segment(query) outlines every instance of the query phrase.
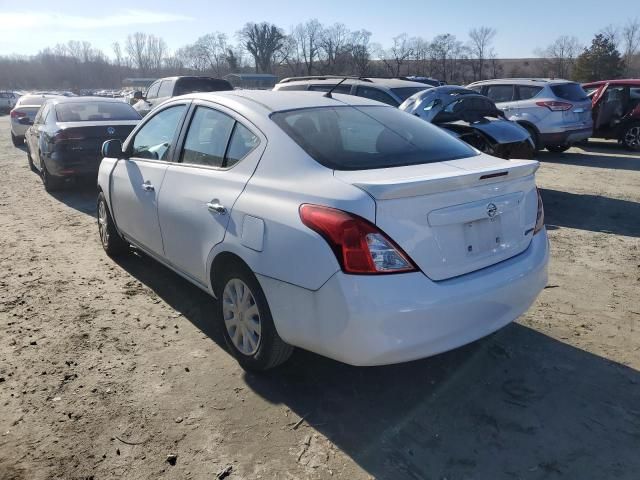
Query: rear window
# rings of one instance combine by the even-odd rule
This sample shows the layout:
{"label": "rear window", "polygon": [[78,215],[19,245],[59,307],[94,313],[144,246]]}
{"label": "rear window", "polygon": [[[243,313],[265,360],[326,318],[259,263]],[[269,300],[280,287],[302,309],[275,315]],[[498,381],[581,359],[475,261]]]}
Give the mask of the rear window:
{"label": "rear window", "polygon": [[430,88],[427,86],[423,87],[412,87],[392,88],[391,91],[396,95],[403,101],[407,99],[413,95],[428,88]]}
{"label": "rear window", "polygon": [[587,94],[579,84],[575,83],[568,83],[566,84],[562,84],[554,85],[550,87],[554,94],[558,97],[562,99],[572,101],[576,101],[587,100]]}
{"label": "rear window", "polygon": [[209,78],[184,78],[177,81],[174,94],[177,96],[197,92],[204,92],[221,91],[234,90],[230,83],[225,80]]}
{"label": "rear window", "polygon": [[88,102],[86,103],[76,102],[70,103],[63,103],[56,105],[56,113],[57,121],[62,122],[102,121],[121,120],[137,120],[141,118],[139,114],[129,105],[123,102]]}
{"label": "rear window", "polygon": [[41,105],[49,98],[47,98],[40,96],[24,96],[19,99],[20,105],[42,106]]}
{"label": "rear window", "polygon": [[274,113],[271,117],[284,131],[314,159],[328,168],[339,170],[357,170],[396,167],[400,166],[432,163],[475,156],[477,154],[471,147],[435,126],[397,109],[383,106],[338,106],[300,109]]}

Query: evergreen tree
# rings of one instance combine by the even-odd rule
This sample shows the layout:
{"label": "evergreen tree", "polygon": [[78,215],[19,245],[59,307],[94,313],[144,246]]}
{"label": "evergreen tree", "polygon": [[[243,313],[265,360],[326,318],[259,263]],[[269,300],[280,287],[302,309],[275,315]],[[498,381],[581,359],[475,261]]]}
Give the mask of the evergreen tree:
{"label": "evergreen tree", "polygon": [[583,82],[601,80],[620,78],[624,71],[624,63],[615,45],[610,38],[602,34],[597,34],[594,38],[590,47],[584,49],[583,53],[578,56],[574,69],[573,74],[574,79]]}

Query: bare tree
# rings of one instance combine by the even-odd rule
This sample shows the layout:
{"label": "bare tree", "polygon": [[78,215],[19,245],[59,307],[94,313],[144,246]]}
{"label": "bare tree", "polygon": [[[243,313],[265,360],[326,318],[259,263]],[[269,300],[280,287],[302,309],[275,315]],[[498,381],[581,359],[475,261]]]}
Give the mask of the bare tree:
{"label": "bare tree", "polygon": [[340,73],[343,67],[340,63],[344,56],[350,49],[349,41],[350,35],[349,29],[342,23],[337,23],[324,29],[321,38],[320,43],[322,55],[324,62],[323,70],[328,73]]}
{"label": "bare tree", "polygon": [[634,59],[640,47],[640,21],[637,17],[633,19],[629,19],[623,28],[621,32],[623,57],[625,61],[625,65],[627,69],[627,73],[631,74],[635,73],[634,68]]}
{"label": "bare tree", "polygon": [[264,22],[258,24],[248,22],[239,33],[242,45],[254,59],[256,73],[260,72],[271,73],[273,58],[277,51],[281,49],[285,36],[281,29],[275,25]]}
{"label": "bare tree", "polygon": [[402,67],[414,54],[414,41],[408,37],[406,33],[404,33],[393,38],[393,44],[389,49],[381,52],[381,59],[388,70],[391,76],[400,76]]}
{"label": "bare tree", "polygon": [[314,69],[314,65],[319,56],[323,33],[323,28],[318,20],[313,19],[303,24],[298,24],[294,29],[292,35],[295,40],[298,55],[302,62],[305,66],[306,74],[311,75]]}
{"label": "bare tree", "polygon": [[136,32],[136,33],[128,35],[126,45],[126,50],[134,67],[141,71],[143,75],[147,74],[150,67],[150,61],[147,50],[147,35],[142,32]]}
{"label": "bare tree", "polygon": [[605,27],[599,32],[607,40],[617,49],[620,41],[620,30],[618,26],[610,24]]}
{"label": "bare tree", "polygon": [[560,78],[569,78],[576,59],[582,48],[577,38],[565,35],[559,37],[550,45],[544,49],[537,52],[546,60],[545,65],[548,75]]}
{"label": "bare tree", "polygon": [[161,37],[157,37],[153,35],[148,35],[147,40],[146,52],[149,59],[149,64],[151,69],[159,73],[163,66],[165,58],[168,53],[168,48],[165,41]]}
{"label": "bare tree", "polygon": [[449,34],[442,34],[435,37],[431,43],[431,56],[434,63],[434,70],[437,76],[442,80],[450,82],[458,75],[457,69],[461,60],[466,56],[462,43],[456,39],[455,35]]}
{"label": "bare tree", "polygon": [[473,80],[484,80],[484,73],[485,61],[490,55],[492,51],[491,45],[496,35],[496,30],[493,28],[484,26],[472,29],[469,33],[469,50],[471,59],[470,64],[473,71]]}
{"label": "bare tree", "polygon": [[198,52],[217,76],[222,75],[223,71],[228,70],[227,63],[227,53],[228,47],[226,35],[224,33],[216,32],[201,37],[196,40],[195,45]]}
{"label": "bare tree", "polygon": [[371,49],[370,44],[371,32],[364,30],[351,32],[350,45],[349,49],[351,56],[351,61],[353,65],[353,73],[359,76],[365,76],[369,73],[371,57]]}
{"label": "bare tree", "polygon": [[112,49],[114,54],[115,60],[115,65],[120,68],[122,65],[122,52],[120,44],[118,41],[112,43]]}

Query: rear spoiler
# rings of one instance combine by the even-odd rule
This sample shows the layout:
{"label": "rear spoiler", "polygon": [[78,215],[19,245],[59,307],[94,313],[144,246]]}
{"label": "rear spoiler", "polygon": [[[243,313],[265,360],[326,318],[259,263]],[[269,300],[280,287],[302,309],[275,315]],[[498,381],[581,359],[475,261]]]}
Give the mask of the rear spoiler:
{"label": "rear spoiler", "polygon": [[[511,180],[532,175],[539,169],[539,162],[532,160],[508,160],[496,165],[475,170],[467,170],[455,166],[455,162],[443,162],[439,165],[451,167],[444,171],[441,167],[437,173],[430,173],[428,168],[419,168],[435,164],[428,164],[423,166],[401,167],[394,169],[386,169],[387,176],[380,172],[376,175],[366,174],[372,170],[356,171],[346,171],[336,172],[337,177],[365,191],[378,200],[384,200],[425,195],[461,189]],[[399,175],[393,175],[395,169]]]}

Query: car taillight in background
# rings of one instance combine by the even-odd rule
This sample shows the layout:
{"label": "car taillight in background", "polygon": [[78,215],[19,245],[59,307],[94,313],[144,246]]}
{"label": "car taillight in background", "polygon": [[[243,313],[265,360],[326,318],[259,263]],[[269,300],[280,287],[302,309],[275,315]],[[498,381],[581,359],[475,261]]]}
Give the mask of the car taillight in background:
{"label": "car taillight in background", "polygon": [[540,190],[536,187],[537,197],[537,215],[536,222],[533,233],[534,235],[541,231],[544,227],[544,210],[542,198],[540,192]]}
{"label": "car taillight in background", "polygon": [[24,112],[17,110],[11,110],[10,115],[11,118],[22,118],[28,115]]}
{"label": "car taillight in background", "polygon": [[417,271],[417,267],[403,251],[395,243],[373,224],[359,216],[329,207],[307,204],[302,204],[299,211],[302,222],[323,237],[335,253],[337,259],[345,273],[356,274],[385,274]]}
{"label": "car taillight in background", "polygon": [[536,105],[546,107],[550,109],[548,110],[555,111],[566,111],[570,110],[573,106],[573,104],[565,102],[553,101],[540,101],[535,103]]}

